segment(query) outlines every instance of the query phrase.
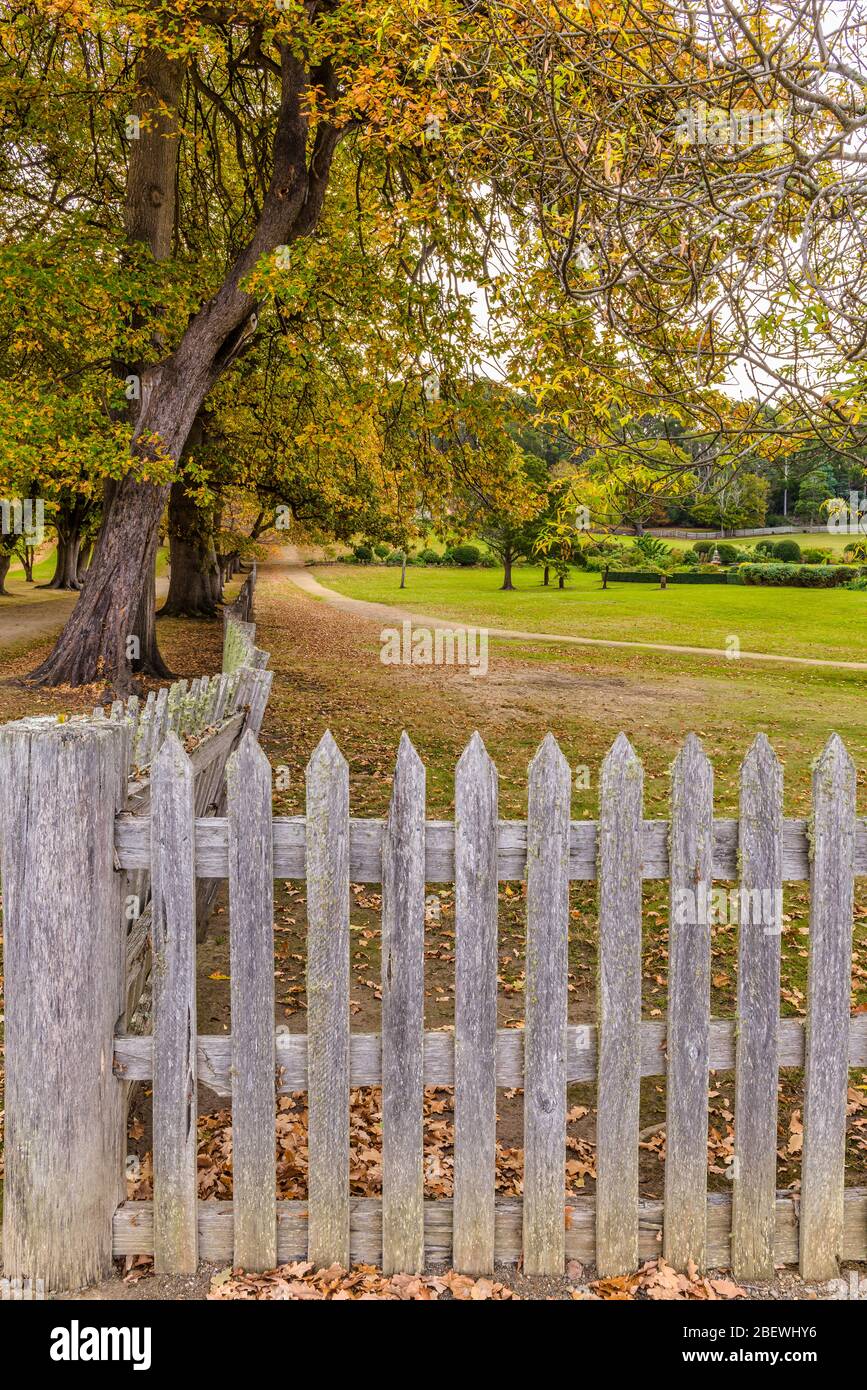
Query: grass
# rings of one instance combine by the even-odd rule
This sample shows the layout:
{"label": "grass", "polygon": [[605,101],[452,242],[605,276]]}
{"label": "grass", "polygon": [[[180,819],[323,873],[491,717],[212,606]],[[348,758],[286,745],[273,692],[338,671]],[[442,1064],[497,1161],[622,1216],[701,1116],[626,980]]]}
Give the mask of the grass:
{"label": "grass", "polygon": [[[33,570],[33,581],[35,585],[47,583],[53,577],[56,560],[56,547],[51,547],[35,564]],[[168,560],[168,547],[160,547],[157,554],[156,573],[159,578],[167,572]],[[22,565],[17,562],[10,565],[9,578],[20,580],[24,578],[24,570]]]}
{"label": "grass", "polygon": [[845,590],[814,590],[733,585],[670,585],[664,592],[654,584],[618,583],[614,577],[603,591],[600,575],[573,569],[564,590],[543,586],[541,567],[527,565],[513,570],[514,592],[503,592],[501,570],[410,567],[405,591],[399,590],[399,569],[384,566],[334,565],[315,570],[319,582],[353,598],[397,605],[419,612],[493,628],[725,649],[731,637],[737,637],[742,650],[844,660],[867,660],[867,594]]}

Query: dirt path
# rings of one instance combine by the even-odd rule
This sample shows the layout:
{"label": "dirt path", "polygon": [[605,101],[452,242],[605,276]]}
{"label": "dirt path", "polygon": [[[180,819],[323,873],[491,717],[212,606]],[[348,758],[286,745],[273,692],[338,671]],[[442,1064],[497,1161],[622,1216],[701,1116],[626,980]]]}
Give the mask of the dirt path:
{"label": "dirt path", "polygon": [[[267,567],[275,574],[281,573],[304,592],[341,610],[368,619],[391,623],[409,620],[435,630],[454,629],[464,626],[458,620],[417,613],[400,607],[346,597],[322,585],[299,561],[298,554],[294,547],[286,547],[280,560],[271,561]],[[706,658],[732,660],[731,653],[724,649],[639,641],[622,640],[487,627],[488,636],[504,639],[581,646],[650,650],[678,655],[698,655]],[[788,665],[867,671],[867,662],[802,657],[741,650],[737,659]]]}
{"label": "dirt path", "polygon": [[[0,597],[0,649],[58,631],[66,621],[77,599],[76,593],[52,590],[26,584],[23,579],[12,578],[5,581],[10,598]],[[156,580],[157,599],[164,597],[168,590],[168,580],[163,577]]]}

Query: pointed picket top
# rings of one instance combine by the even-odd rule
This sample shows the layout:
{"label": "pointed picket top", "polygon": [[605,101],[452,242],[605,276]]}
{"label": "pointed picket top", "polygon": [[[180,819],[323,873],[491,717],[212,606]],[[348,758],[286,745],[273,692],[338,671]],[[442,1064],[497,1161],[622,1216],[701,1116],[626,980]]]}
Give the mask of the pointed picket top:
{"label": "pointed picket top", "polygon": [[312,754],[307,765],[306,771],[308,775],[320,769],[348,769],[348,765],[335,740],[330,730],[326,730]]}
{"label": "pointed picket top", "polygon": [[603,761],[601,777],[603,784],[619,781],[625,778],[639,778],[643,781],[643,770],[641,762],[626,735],[621,731]]}
{"label": "pointed picket top", "polygon": [[457,776],[466,776],[476,773],[492,773],[496,777],[496,769],[479,732],[475,731],[465,747],[457,763],[456,772]]}
{"label": "pointed picket top", "polygon": [[742,796],[749,790],[756,792],[761,788],[767,788],[776,802],[782,796],[783,770],[782,765],[772,745],[764,732],[759,732],[753,741],[742,763],[740,780]]}
{"label": "pointed picket top", "polygon": [[170,731],[164,740],[154,760],[152,772],[152,778],[154,782],[178,776],[187,777],[192,777],[192,765],[180,739],[176,732]]}
{"label": "pointed picket top", "polygon": [[744,769],[748,767],[755,768],[756,772],[764,771],[770,775],[782,770],[782,766],[773,746],[764,732],[759,732],[755,737],[747,752],[742,765]]}
{"label": "pointed picket top", "polygon": [[410,793],[415,791],[424,796],[426,773],[425,766],[406,731],[402,731],[395,762],[392,790],[391,804],[393,808],[399,793]]}
{"label": "pointed picket top", "polygon": [[686,737],[672,765],[672,775],[679,775],[684,779],[699,769],[704,769],[710,762],[700,738],[691,731]]}
{"label": "pointed picket top", "polygon": [[267,779],[269,786],[271,781],[271,769],[270,762],[252,731],[248,729],[244,733],[236,749],[229,758],[226,767],[227,786],[232,794],[248,785],[255,785],[261,780]]}
{"label": "pointed picket top", "polygon": [[567,782],[571,785],[571,772],[568,761],[562,751],[557,740],[552,733],[548,732],[529,763],[528,776],[530,784],[550,778],[553,783],[565,775]]}
{"label": "pointed picket top", "polygon": [[850,779],[854,779],[855,773],[854,763],[839,735],[835,732],[830,735],[822,752],[812,765],[814,795],[822,792],[829,794],[835,786],[841,789],[847,786]]}

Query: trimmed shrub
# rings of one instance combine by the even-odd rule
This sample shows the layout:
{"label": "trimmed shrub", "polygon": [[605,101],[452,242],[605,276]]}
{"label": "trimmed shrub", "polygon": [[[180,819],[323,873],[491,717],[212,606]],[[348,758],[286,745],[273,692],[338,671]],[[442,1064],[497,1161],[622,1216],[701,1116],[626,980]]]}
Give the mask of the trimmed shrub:
{"label": "trimmed shrub", "polygon": [[748,564],[740,567],[739,572],[746,585],[787,586],[822,588],[839,587],[857,578],[861,572],[857,566],[836,565],[806,566],[779,562],[767,564]]}
{"label": "trimmed shrub", "polygon": [[417,562],[424,565],[440,565],[442,562],[442,558],[439,552],[431,548],[425,548],[417,555]]}
{"label": "trimmed shrub", "polygon": [[802,549],[801,554],[802,563],[807,564],[819,564],[830,563],[832,554],[830,550],[817,547],[808,547]]}
{"label": "trimmed shrub", "polygon": [[373,547],[375,555],[380,559],[386,559],[391,552],[391,546],[385,543],[380,542]]}
{"label": "trimmed shrub", "polygon": [[802,562],[802,556],[800,546],[794,540],[788,539],[784,539],[775,543],[773,547],[773,553],[776,558],[783,563],[796,564]]}
{"label": "trimmed shrub", "polygon": [[360,544],[353,547],[352,554],[356,562],[366,564],[371,563],[374,557],[374,553],[371,547],[366,544]]}
{"label": "trimmed shrub", "polygon": [[[738,548],[733,544],[726,542],[718,542],[715,548],[719,556],[721,562],[726,565],[734,563],[737,561],[739,555]],[[713,554],[713,550],[709,553]]]}
{"label": "trimmed shrub", "polygon": [[456,547],[453,552],[453,560],[457,565],[468,567],[478,564],[481,556],[481,551],[476,546],[469,544],[463,544]]}
{"label": "trimmed shrub", "polygon": [[685,550],[682,557],[682,562],[684,565],[693,566],[697,565],[699,561],[699,555],[693,547]]}

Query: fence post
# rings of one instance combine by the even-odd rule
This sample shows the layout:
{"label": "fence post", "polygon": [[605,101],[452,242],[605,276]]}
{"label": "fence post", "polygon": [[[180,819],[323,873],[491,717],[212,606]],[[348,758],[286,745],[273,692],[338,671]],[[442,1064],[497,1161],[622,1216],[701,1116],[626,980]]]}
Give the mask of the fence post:
{"label": "fence post", "polygon": [[114,869],[114,816],[122,804],[128,740],[126,726],[109,721],[64,723],[42,720],[19,720],[0,729],[0,860],[4,892],[6,1021],[6,1169],[3,1253],[7,1277],[43,1279],[46,1290],[68,1290],[96,1282],[112,1270],[112,1216],[123,1195],[124,1115],[125,1091],[112,1072],[114,1031],[125,1006],[125,938],[122,926],[123,874]]}

